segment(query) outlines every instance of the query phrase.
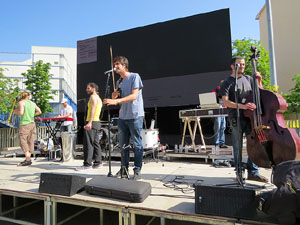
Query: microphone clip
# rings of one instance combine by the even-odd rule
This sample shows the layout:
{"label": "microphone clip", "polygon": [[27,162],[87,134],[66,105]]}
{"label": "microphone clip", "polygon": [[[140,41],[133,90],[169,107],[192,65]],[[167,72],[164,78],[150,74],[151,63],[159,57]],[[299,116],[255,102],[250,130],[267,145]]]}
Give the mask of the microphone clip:
{"label": "microphone clip", "polygon": [[237,70],[240,66],[240,64],[236,63],[235,66],[235,70]]}
{"label": "microphone clip", "polygon": [[106,74],[110,73],[117,70],[115,69],[117,68],[113,68],[113,69],[105,71],[104,74]]}

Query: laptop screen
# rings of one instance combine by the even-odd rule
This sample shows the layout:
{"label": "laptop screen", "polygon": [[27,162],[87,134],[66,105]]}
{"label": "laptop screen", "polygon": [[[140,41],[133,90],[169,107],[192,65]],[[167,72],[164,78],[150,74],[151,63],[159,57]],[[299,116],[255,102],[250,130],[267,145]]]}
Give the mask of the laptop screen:
{"label": "laptop screen", "polygon": [[199,99],[200,107],[203,108],[218,108],[221,106],[217,103],[216,94],[213,92],[208,92],[210,93],[205,93],[199,94]]}

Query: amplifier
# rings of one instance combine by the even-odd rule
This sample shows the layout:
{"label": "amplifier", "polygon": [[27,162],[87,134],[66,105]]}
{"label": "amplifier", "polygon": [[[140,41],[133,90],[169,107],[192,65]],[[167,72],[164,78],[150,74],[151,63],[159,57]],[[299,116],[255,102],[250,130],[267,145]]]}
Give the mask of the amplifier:
{"label": "amplifier", "polygon": [[231,217],[240,218],[247,218],[249,219],[254,217],[256,212],[255,201],[256,192],[252,189],[247,189],[240,187],[202,186],[204,185],[195,184],[195,212],[199,214],[206,214],[211,215]]}

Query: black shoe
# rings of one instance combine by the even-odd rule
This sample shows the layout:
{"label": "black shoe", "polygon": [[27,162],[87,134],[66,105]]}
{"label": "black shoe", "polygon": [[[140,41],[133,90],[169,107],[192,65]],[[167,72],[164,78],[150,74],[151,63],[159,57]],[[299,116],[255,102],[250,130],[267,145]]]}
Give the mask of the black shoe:
{"label": "black shoe", "polygon": [[28,166],[32,164],[31,159],[30,161],[26,160],[25,160],[21,162],[16,166]]}
{"label": "black shoe", "polygon": [[122,168],[116,173],[115,177],[118,178],[128,178],[129,177],[128,172],[128,168]]}
{"label": "black shoe", "polygon": [[220,144],[219,147],[220,148],[228,148],[228,146],[224,144]]}
{"label": "black shoe", "polygon": [[93,164],[92,167],[94,169],[98,169],[102,167],[103,166],[102,163],[100,164]]}
{"label": "black shoe", "polygon": [[141,171],[139,170],[134,170],[134,175],[132,179],[135,180],[140,180],[141,178]]}
{"label": "black shoe", "polygon": [[54,161],[56,162],[63,162],[64,161],[62,157],[61,159],[57,160]]}
{"label": "black shoe", "polygon": [[76,171],[80,171],[93,169],[92,168],[92,166],[87,166],[83,165],[83,166],[75,168]]}
{"label": "black shoe", "polygon": [[249,180],[261,182],[268,183],[268,179],[265,177],[261,175],[253,175],[255,176],[251,175],[248,175],[247,181],[248,180]]}

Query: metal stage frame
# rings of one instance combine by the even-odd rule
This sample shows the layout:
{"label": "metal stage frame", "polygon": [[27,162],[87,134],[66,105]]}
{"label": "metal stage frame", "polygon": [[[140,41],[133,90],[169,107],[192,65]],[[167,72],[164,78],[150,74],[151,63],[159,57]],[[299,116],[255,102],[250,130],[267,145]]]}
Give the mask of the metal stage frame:
{"label": "metal stage frame", "polygon": [[[115,211],[118,215],[118,225],[139,225],[136,221],[136,216],[140,215],[149,217],[147,225],[156,218],[160,220],[159,224],[164,225],[168,224],[166,221],[174,220],[184,222],[191,222],[203,224],[218,224],[222,225],[239,224],[273,224],[271,223],[265,223],[258,221],[212,216],[192,214],[188,214],[176,212],[172,212],[157,210],[151,210],[144,208],[126,206],[122,206],[114,204],[80,200],[51,194],[33,193],[26,193],[24,192],[0,189],[0,199],[1,205],[4,204],[2,200],[4,196],[12,196],[13,200],[13,208],[6,211],[3,211],[1,206],[0,217],[0,222],[5,221],[18,224],[35,225],[41,224],[48,225],[61,225],[73,219],[92,208],[99,210],[99,225],[105,225],[104,220],[104,211]],[[24,210],[32,205],[37,203],[39,201],[43,202],[44,208],[43,223],[30,222],[26,220],[22,220],[14,218],[16,215],[18,210]],[[84,207],[83,209],[79,209],[76,213],[59,221],[57,219],[57,207],[59,203],[75,205]],[[18,206],[18,198],[25,198],[30,199],[33,201]],[[5,215],[10,213],[14,214],[13,218],[5,217]]]}
{"label": "metal stage frame", "polygon": [[[195,197],[193,192],[186,193],[182,193],[177,190],[164,186],[164,183],[177,176],[184,176],[188,180],[193,179],[200,180],[204,183],[214,185],[218,183],[231,182],[235,182],[235,176],[233,168],[213,168],[209,164],[182,162],[149,162],[143,165],[142,181],[149,182],[152,187],[152,193],[143,203],[133,203],[121,200],[98,196],[90,195],[84,191],[69,197],[60,195],[43,193],[38,192],[40,174],[44,172],[50,173],[69,174],[73,174],[85,176],[87,180],[99,175],[107,175],[108,167],[107,162],[104,162],[104,166],[99,169],[94,169],[89,171],[75,172],[73,168],[82,165],[82,160],[76,160],[69,162],[57,163],[51,160],[39,158],[29,167],[17,167],[16,164],[24,158],[0,158],[0,173],[2,174],[0,182],[0,224],[18,224],[35,225],[39,224],[50,225],[71,225],[83,224],[92,225],[96,224],[103,225],[158,225],[175,225],[183,224],[187,225],[204,224],[273,224],[268,222],[237,218],[223,217],[216,215],[195,214]],[[112,171],[114,175],[118,170],[120,165],[119,161],[112,161]],[[267,175],[271,175],[271,170],[261,170],[262,174]],[[254,184],[263,185],[260,183],[254,182]]]}

